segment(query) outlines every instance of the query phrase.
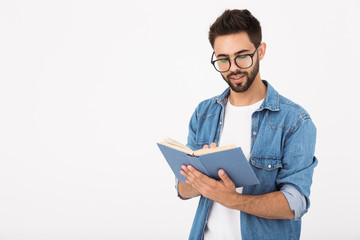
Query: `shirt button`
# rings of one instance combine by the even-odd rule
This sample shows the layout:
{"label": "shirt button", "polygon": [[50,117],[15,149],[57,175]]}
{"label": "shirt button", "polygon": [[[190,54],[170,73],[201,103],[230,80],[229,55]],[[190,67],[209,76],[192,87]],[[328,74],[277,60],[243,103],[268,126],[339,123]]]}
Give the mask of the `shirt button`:
{"label": "shirt button", "polygon": [[253,134],[254,135],[256,135],[258,133],[254,131]]}
{"label": "shirt button", "polygon": [[223,122],[218,123],[221,125],[222,123]]}
{"label": "shirt button", "polygon": [[271,165],[269,163],[268,168],[271,168]]}

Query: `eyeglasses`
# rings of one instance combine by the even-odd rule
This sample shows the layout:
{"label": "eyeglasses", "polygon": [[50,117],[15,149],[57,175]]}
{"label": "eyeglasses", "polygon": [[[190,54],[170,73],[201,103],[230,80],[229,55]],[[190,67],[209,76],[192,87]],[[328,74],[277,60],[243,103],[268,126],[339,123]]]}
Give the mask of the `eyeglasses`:
{"label": "eyeglasses", "polygon": [[[251,54],[240,55],[235,57],[234,60],[236,66],[242,69],[246,69],[251,67],[253,63],[253,57],[258,48],[261,44],[259,44],[256,48],[254,52]],[[215,55],[215,52],[213,52],[211,60],[211,63],[218,72],[227,72],[231,67],[231,60],[228,58],[224,57],[218,58],[220,59],[213,60]]]}

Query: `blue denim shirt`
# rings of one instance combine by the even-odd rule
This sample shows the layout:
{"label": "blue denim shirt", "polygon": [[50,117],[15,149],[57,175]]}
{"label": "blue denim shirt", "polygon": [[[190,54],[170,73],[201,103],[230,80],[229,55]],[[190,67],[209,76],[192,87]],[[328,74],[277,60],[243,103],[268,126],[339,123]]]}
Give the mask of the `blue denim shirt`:
{"label": "blue denim shirt", "polygon": [[[314,155],[316,135],[316,129],[309,115],[303,108],[282,96],[267,82],[263,81],[267,88],[267,94],[260,108],[252,114],[251,147],[251,153],[249,161],[261,184],[243,187],[243,194],[258,195],[280,190],[283,185],[291,185],[305,197],[306,207],[301,215],[306,213],[310,205],[310,189],[312,182],[313,171],[318,162]],[[187,146],[194,150],[200,149],[205,145],[214,142],[218,144],[222,127],[225,107],[230,91],[229,87],[220,95],[204,101],[198,105],[190,120]],[[301,228],[301,220],[277,220],[261,218],[242,212],[240,213],[242,239],[299,239]],[[212,200],[201,196],[191,230],[189,239],[203,239],[204,232]]]}

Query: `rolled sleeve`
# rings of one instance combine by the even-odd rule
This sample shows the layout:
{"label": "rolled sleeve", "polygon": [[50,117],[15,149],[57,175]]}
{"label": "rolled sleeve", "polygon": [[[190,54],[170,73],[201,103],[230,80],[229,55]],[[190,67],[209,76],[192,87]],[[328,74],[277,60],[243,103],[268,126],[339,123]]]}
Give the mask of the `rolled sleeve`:
{"label": "rolled sleeve", "polygon": [[[293,198],[298,198],[294,190],[296,190],[305,198],[305,208],[302,212],[297,212],[297,217],[301,216],[307,212],[310,205],[310,190],[312,183],[313,172],[318,162],[314,155],[316,136],[316,129],[310,118],[305,119],[285,142],[283,157],[283,166],[278,175],[276,182],[278,186],[283,186],[290,185],[295,189],[283,191],[287,198],[292,199],[291,195],[296,196]],[[290,199],[289,204],[293,204]],[[296,210],[296,207],[289,205],[292,207]],[[288,190],[288,187],[284,188]]]}
{"label": "rolled sleeve", "polygon": [[289,204],[290,208],[294,213],[294,220],[298,220],[302,217],[305,212],[306,208],[306,201],[304,195],[299,192],[295,187],[290,184],[284,184],[281,188],[280,190],[285,196]]}
{"label": "rolled sleeve", "polygon": [[177,191],[178,194],[178,184],[179,180],[175,177],[175,188]]}

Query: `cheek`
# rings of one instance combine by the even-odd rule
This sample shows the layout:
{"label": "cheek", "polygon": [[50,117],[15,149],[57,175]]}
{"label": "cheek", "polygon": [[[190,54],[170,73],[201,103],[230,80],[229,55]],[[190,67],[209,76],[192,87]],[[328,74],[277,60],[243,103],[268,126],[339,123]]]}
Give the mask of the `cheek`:
{"label": "cheek", "polygon": [[242,71],[243,74],[247,77],[250,75],[251,71]]}

